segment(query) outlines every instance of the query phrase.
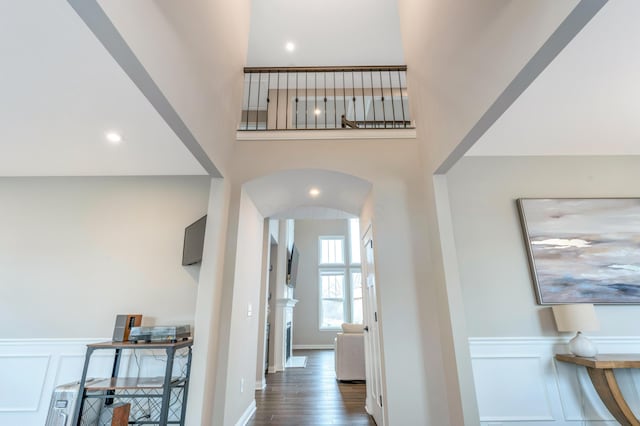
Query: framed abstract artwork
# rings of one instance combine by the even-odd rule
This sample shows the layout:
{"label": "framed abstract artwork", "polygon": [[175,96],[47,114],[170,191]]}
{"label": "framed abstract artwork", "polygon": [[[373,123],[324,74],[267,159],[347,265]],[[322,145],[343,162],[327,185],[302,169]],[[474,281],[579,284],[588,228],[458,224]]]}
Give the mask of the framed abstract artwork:
{"label": "framed abstract artwork", "polygon": [[640,198],[546,199],[535,199],[523,198],[517,200],[528,257],[538,303],[543,305],[577,303],[612,304],[640,304]]}

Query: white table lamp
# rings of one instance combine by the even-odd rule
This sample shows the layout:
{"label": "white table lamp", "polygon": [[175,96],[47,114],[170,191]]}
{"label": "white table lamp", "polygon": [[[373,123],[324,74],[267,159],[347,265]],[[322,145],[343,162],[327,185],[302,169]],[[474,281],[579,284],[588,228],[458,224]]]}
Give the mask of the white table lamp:
{"label": "white table lamp", "polygon": [[558,332],[577,332],[576,336],[569,342],[569,350],[575,355],[585,357],[594,357],[597,353],[597,348],[587,337],[582,334],[583,331],[595,331],[599,330],[599,323],[595,313],[594,304],[568,304],[566,305],[556,305],[552,307],[553,312],[555,319]]}

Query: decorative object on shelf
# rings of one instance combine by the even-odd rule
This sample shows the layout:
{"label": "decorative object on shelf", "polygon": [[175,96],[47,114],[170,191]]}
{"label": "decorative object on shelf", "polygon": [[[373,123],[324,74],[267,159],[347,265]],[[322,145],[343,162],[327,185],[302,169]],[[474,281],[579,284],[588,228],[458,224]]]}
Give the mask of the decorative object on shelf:
{"label": "decorative object on shelf", "polygon": [[544,304],[588,303],[605,304],[640,304],[640,263],[638,259],[638,230],[640,226],[640,198],[611,198],[567,199],[518,199],[517,203],[528,253],[530,266],[538,303]]}
{"label": "decorative object on shelf", "polygon": [[129,340],[130,333],[132,328],[140,326],[142,321],[142,314],[120,314],[116,316],[116,318],[112,341],[115,342],[124,342]]}
{"label": "decorative object on shelf", "polygon": [[134,343],[143,342],[149,343],[152,342],[170,342],[175,343],[182,340],[186,340],[191,337],[190,325],[177,325],[175,326],[157,326],[135,327],[131,329],[129,340]]}
{"label": "decorative object on shelf", "polygon": [[569,349],[572,354],[583,357],[594,357],[597,353],[597,349],[591,340],[581,333],[584,331],[595,331],[599,330],[599,323],[595,313],[595,307],[591,304],[569,304],[565,305],[556,305],[552,307],[553,312],[558,332],[577,332],[576,336],[571,339],[569,343]]}

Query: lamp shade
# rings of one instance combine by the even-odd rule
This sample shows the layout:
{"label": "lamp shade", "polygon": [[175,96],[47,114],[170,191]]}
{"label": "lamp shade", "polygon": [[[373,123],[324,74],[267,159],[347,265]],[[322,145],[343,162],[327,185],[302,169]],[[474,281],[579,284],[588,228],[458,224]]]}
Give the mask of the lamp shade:
{"label": "lamp shade", "polygon": [[560,332],[594,331],[599,330],[599,323],[595,313],[594,304],[567,304],[565,305],[556,305],[552,307],[553,313],[555,318],[557,329]]}

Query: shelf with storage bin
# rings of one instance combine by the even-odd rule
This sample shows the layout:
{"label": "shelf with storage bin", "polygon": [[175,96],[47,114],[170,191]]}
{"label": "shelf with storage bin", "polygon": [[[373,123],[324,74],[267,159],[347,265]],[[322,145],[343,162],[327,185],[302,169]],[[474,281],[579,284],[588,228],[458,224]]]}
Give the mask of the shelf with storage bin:
{"label": "shelf with storage bin", "polygon": [[[172,343],[153,342],[149,343],[115,342],[88,344],[73,424],[78,426],[102,424],[103,411],[116,403],[121,404],[130,404],[129,424],[149,424],[162,426],[171,424],[184,425],[188,392],[193,340],[189,339]],[[124,350],[130,350],[137,361],[136,350],[156,350],[163,351],[166,357],[163,376],[137,377],[119,377],[120,364]],[[92,381],[85,385],[91,357],[96,350],[114,350],[114,357],[111,377]],[[183,369],[177,377],[173,372],[175,358],[187,358]],[[141,369],[138,364],[138,375]]]}

